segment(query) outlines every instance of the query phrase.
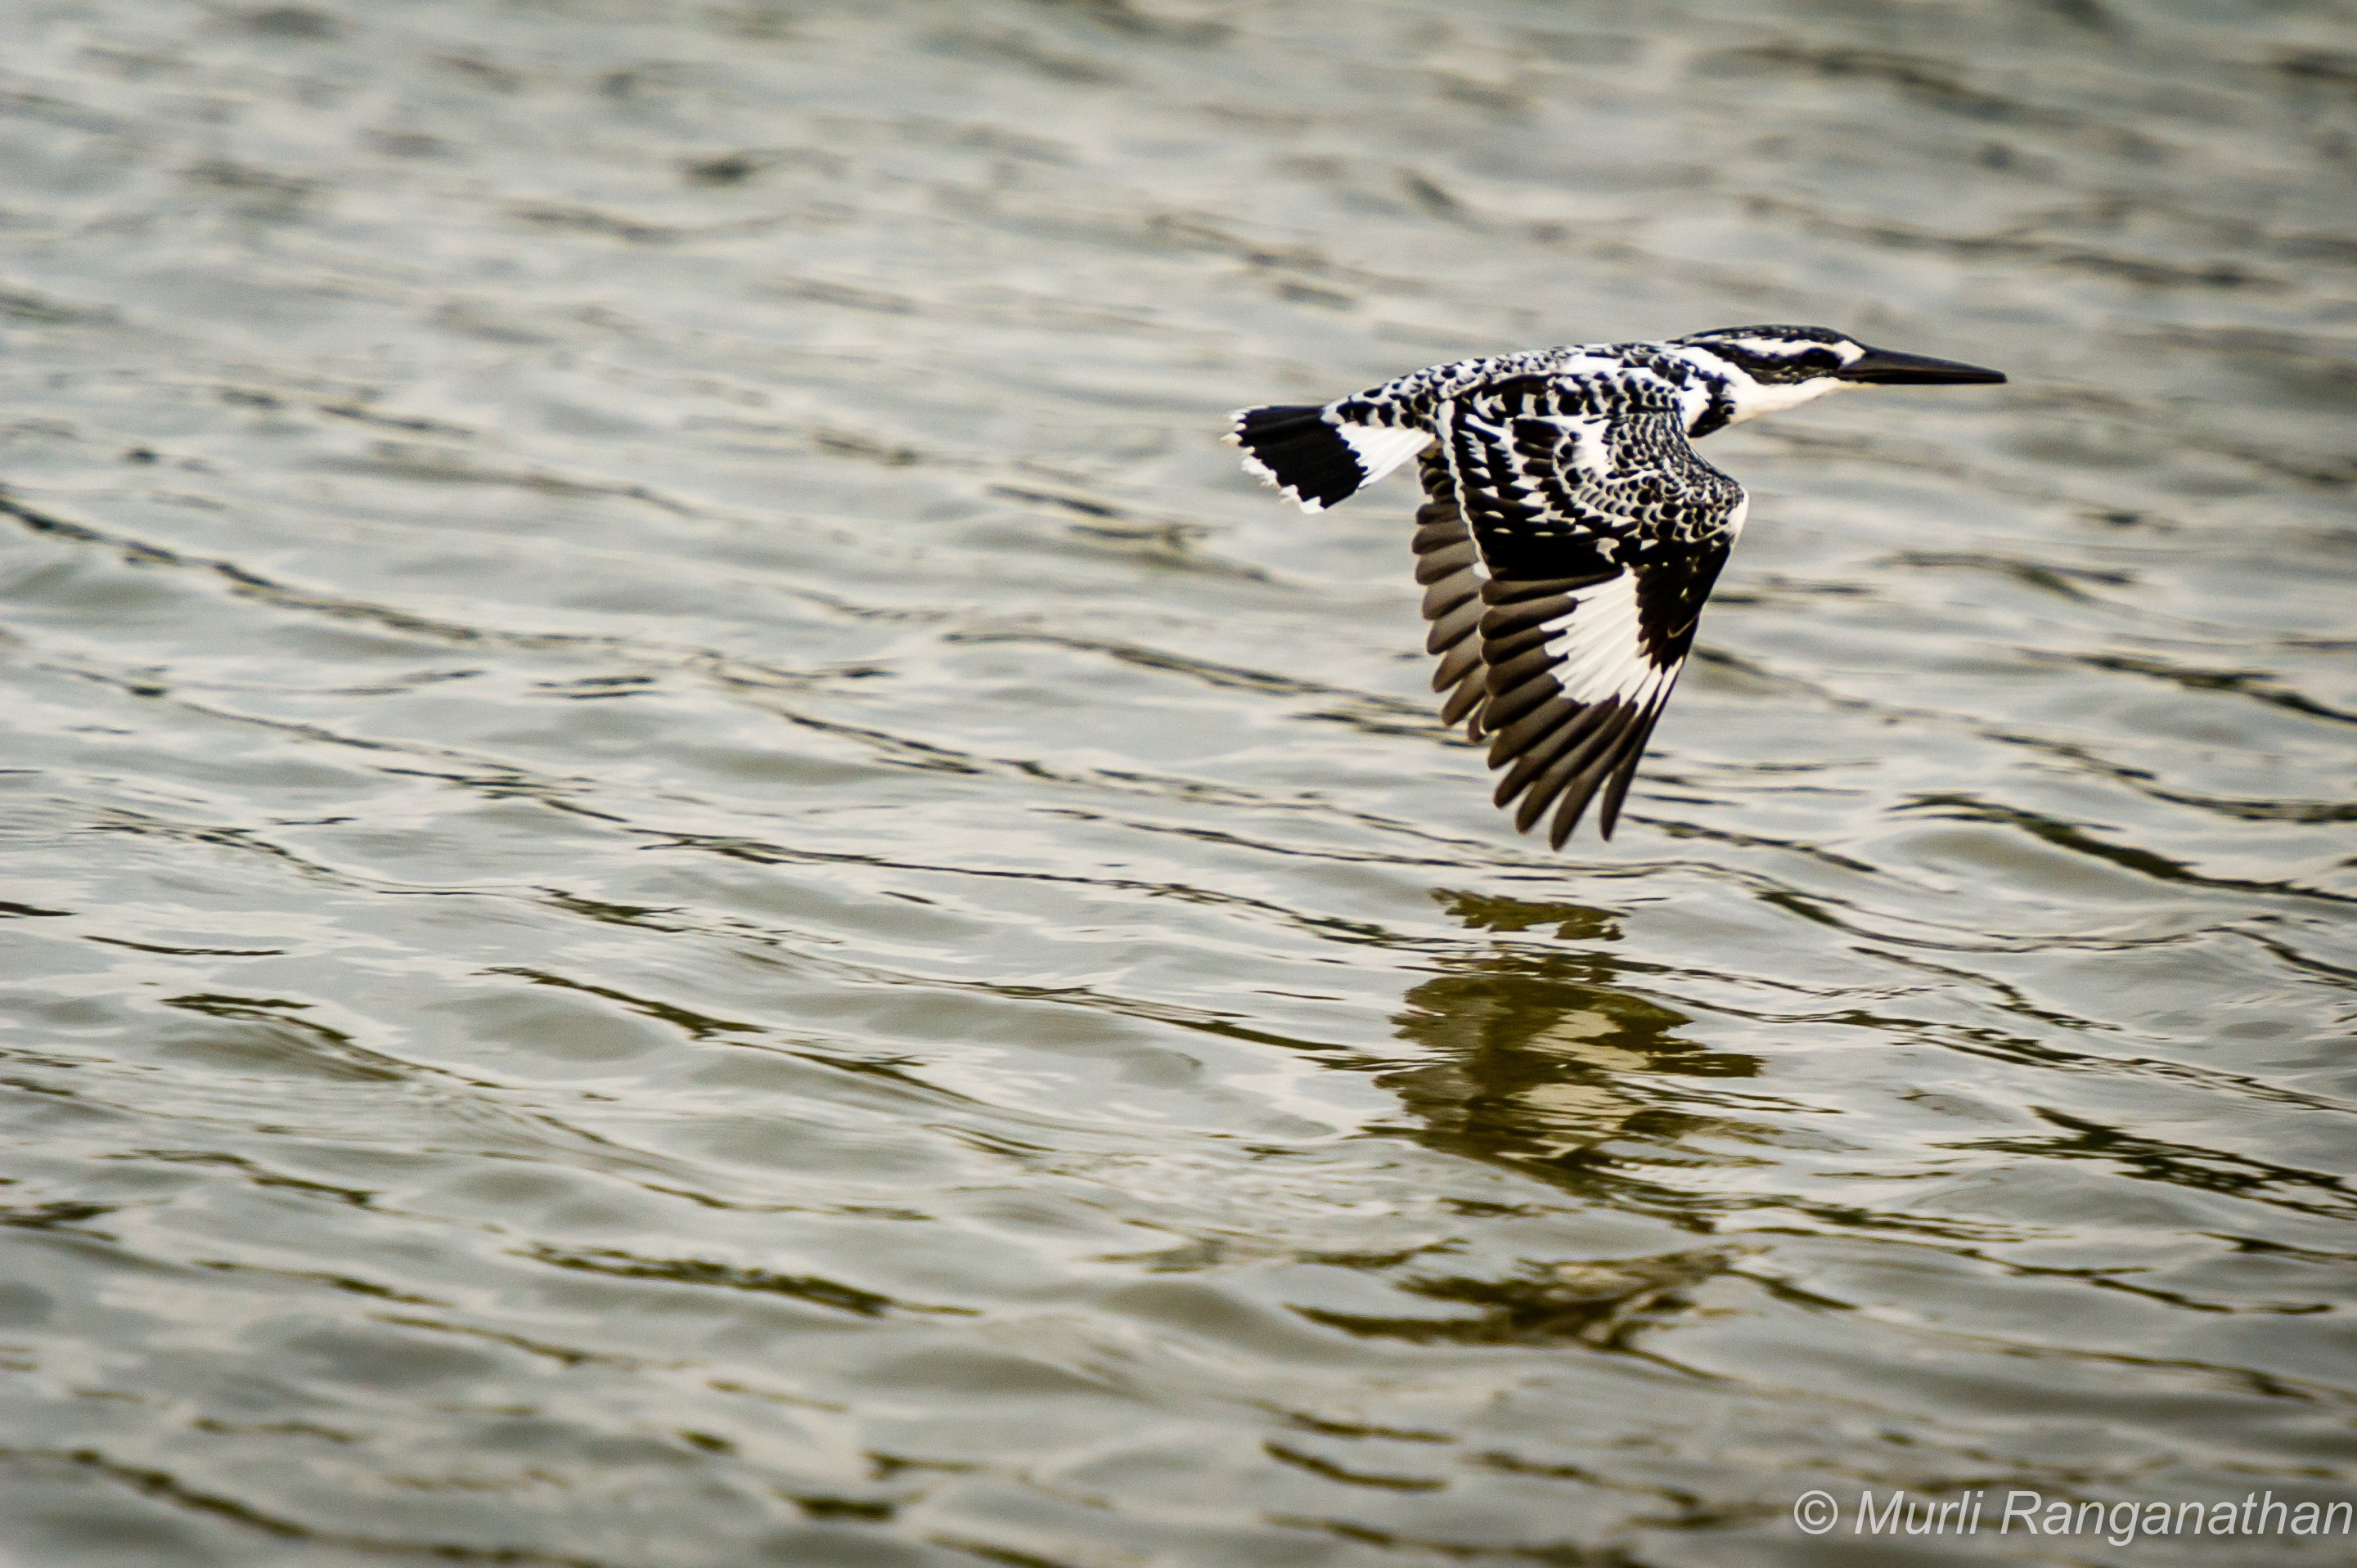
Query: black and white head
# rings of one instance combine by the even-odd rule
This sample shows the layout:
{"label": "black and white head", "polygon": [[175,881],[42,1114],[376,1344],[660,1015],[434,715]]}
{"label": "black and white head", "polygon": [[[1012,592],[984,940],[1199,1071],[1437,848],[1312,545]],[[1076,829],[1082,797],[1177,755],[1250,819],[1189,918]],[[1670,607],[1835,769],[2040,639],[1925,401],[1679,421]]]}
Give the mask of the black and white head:
{"label": "black and white head", "polygon": [[1690,350],[1688,358],[1705,371],[1723,374],[1732,409],[1729,424],[1793,407],[1836,391],[1869,384],[1993,384],[2007,381],[2002,372],[1949,360],[1871,348],[1834,330],[1813,327],[1766,325],[1710,330],[1673,340],[1673,348]]}

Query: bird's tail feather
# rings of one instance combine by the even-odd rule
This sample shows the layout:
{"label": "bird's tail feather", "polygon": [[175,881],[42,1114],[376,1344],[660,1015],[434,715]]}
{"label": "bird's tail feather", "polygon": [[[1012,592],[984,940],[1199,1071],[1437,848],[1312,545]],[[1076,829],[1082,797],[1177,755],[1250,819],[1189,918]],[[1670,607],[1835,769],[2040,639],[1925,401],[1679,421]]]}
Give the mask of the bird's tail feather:
{"label": "bird's tail feather", "polygon": [[1244,449],[1244,468],[1280,489],[1308,511],[1318,511],[1342,499],[1405,462],[1429,444],[1430,436],[1423,431],[1358,423],[1346,417],[1335,405],[1275,405],[1240,411],[1225,440]]}

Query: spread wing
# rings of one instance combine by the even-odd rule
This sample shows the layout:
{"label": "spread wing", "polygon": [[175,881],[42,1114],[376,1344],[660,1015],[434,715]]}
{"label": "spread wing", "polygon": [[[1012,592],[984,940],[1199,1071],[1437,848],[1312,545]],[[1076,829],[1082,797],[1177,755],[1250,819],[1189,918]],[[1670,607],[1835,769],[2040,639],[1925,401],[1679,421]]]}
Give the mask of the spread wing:
{"label": "spread wing", "polygon": [[1447,722],[1467,721],[1472,737],[1491,736],[1489,766],[1506,769],[1494,796],[1525,832],[1552,808],[1549,843],[1560,848],[1600,789],[1599,832],[1609,839],[1647,742],[1689,652],[1700,611],[1740,531],[1747,502],[1739,485],[1695,455],[1666,391],[1581,388],[1535,377],[1494,383],[1442,404],[1432,422],[1441,437],[1421,464],[1426,495],[1415,542],[1430,631],[1427,648],[1441,658],[1434,681]]}

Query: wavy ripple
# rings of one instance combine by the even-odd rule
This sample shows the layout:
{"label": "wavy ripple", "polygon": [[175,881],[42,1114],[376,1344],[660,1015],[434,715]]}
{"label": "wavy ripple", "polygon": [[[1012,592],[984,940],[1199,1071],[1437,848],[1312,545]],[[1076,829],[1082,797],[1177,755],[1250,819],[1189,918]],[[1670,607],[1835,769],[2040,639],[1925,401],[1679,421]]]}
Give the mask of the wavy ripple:
{"label": "wavy ripple", "polygon": [[[2345,1498],[2352,1211],[2350,642],[2347,19],[2321,3],[2217,18],[2123,0],[1946,10],[1181,3],[963,6],[188,7],[97,0],[0,15],[0,648],[10,979],[0,1058],[0,1505],[10,1547],[47,1564],[1376,1563],[1783,1561],[1800,1490],[2026,1488],[2087,1499]],[[1400,491],[1329,519],[1280,510],[1207,439],[1222,413],[1498,345],[1815,318],[2015,371],[2003,398],[1856,400],[1716,438],[1756,498],[1752,529],[1617,843],[1550,856],[1504,834],[1423,687]]]}

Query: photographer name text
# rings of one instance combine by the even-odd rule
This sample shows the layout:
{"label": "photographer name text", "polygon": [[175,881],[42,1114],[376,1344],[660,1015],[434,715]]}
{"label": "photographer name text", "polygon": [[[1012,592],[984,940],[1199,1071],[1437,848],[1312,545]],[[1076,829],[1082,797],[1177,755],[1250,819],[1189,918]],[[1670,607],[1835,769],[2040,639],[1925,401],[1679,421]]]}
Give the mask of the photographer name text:
{"label": "photographer name text", "polygon": [[[2101,1536],[2112,1545],[2125,1545],[2141,1536],[2348,1536],[2352,1527],[2352,1503],[2279,1500],[2272,1491],[2249,1493],[2240,1499],[2165,1501],[2050,1499],[2032,1489],[2007,1490],[2001,1504],[1992,1504],[1989,1494],[1976,1489],[1946,1497],[1910,1497],[1903,1488],[1880,1496],[1862,1489],[1849,1517],[1848,1533],[1874,1536],[1969,1536],[1983,1532],[2040,1536]],[[1845,1514],[1839,1500],[1824,1490],[1811,1490],[1795,1500],[1792,1517],[1803,1533],[1821,1537],[1842,1527]]]}

